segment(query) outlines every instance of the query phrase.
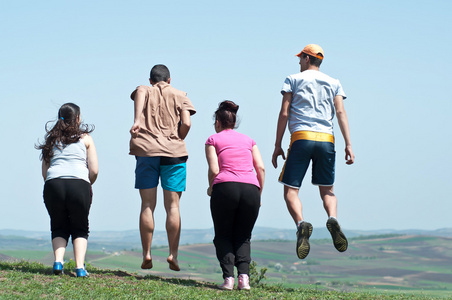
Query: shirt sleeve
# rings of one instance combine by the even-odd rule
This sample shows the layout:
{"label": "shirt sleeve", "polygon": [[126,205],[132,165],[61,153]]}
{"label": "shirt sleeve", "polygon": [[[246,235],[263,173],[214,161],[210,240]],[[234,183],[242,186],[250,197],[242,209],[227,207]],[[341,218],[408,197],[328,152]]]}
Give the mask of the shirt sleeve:
{"label": "shirt sleeve", "polygon": [[134,101],[135,99],[136,91],[137,93],[138,89],[142,89],[146,91],[147,89],[147,87],[143,85],[138,86],[132,93],[131,92],[130,99]]}
{"label": "shirt sleeve", "polygon": [[190,115],[194,115],[196,112],[196,111],[192,103],[189,98],[185,95],[184,99],[182,103],[182,110],[188,110],[190,113]]}
{"label": "shirt sleeve", "polygon": [[283,95],[287,92],[292,92],[292,81],[289,75],[285,80],[281,89],[281,94]]}
{"label": "shirt sleeve", "polygon": [[347,97],[345,93],[339,80],[337,80],[337,83],[336,96],[338,95],[343,97],[343,99],[346,99]]}
{"label": "shirt sleeve", "polygon": [[215,146],[215,142],[213,136],[210,136],[207,140],[205,144],[208,145]]}

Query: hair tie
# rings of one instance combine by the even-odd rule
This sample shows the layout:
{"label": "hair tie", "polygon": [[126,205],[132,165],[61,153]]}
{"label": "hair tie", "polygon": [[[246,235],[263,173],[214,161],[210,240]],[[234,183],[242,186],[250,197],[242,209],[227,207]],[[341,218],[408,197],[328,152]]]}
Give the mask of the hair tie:
{"label": "hair tie", "polygon": [[63,120],[64,122],[64,118],[63,117],[59,117]]}

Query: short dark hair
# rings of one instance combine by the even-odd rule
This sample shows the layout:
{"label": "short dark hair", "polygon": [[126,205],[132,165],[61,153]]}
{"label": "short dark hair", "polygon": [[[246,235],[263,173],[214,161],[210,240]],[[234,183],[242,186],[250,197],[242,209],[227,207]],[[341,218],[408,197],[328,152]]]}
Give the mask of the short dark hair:
{"label": "short dark hair", "polygon": [[170,72],[168,68],[164,65],[162,64],[158,64],[153,67],[150,72],[150,80],[155,83],[162,81],[163,81],[167,82],[170,77]]}
{"label": "short dark hair", "polygon": [[323,60],[305,53],[302,53],[302,58],[306,58],[308,55],[309,59],[310,65],[317,66],[315,67],[320,67],[321,64]]}
{"label": "short dark hair", "polygon": [[236,116],[239,106],[232,101],[228,100],[226,100],[220,103],[218,108],[215,112],[215,120],[218,120],[220,124],[223,129],[231,129],[235,128],[236,122],[237,117]]}

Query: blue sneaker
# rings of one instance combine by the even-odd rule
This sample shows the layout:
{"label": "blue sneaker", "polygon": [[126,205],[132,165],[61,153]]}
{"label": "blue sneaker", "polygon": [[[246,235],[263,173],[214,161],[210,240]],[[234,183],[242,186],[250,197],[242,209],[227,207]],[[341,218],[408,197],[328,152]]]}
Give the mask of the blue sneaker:
{"label": "blue sneaker", "polygon": [[88,277],[89,275],[88,271],[84,268],[77,268],[76,270],[75,268],[76,276],[77,277]]}
{"label": "blue sneaker", "polygon": [[64,274],[64,270],[63,263],[59,262],[54,262],[53,267],[53,274],[55,275],[59,275]]}

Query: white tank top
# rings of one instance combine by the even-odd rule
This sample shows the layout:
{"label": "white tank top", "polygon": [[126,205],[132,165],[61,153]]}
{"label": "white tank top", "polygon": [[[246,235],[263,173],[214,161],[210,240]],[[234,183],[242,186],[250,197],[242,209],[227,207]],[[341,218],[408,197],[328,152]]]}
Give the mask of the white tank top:
{"label": "white tank top", "polygon": [[89,182],[89,172],[87,164],[87,154],[86,147],[83,141],[80,139],[78,142],[66,145],[61,145],[61,150],[54,146],[54,154],[50,162],[50,166],[47,172],[47,176],[46,181],[57,178],[64,178],[81,179]]}

